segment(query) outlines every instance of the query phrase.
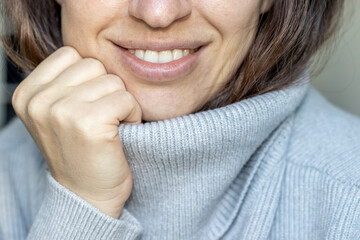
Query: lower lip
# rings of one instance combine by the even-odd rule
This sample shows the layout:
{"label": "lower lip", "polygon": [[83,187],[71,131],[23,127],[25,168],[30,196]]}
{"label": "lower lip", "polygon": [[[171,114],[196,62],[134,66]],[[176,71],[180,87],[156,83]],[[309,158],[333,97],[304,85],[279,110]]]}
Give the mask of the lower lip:
{"label": "lower lip", "polygon": [[160,64],[156,63],[151,63],[138,58],[134,55],[129,52],[128,50],[117,45],[115,45],[120,52],[120,57],[122,62],[137,76],[145,80],[152,82],[165,82],[172,81],[178,78],[188,74],[194,69],[198,62],[199,57],[203,50],[204,46],[203,46],[197,51],[177,60],[167,63]]}

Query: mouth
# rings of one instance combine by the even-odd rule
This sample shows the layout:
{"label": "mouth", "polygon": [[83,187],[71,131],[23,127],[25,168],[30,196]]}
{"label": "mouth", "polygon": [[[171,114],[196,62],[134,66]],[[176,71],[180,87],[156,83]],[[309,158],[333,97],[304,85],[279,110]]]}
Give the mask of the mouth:
{"label": "mouth", "polygon": [[114,44],[118,53],[119,58],[126,68],[137,77],[146,81],[156,83],[173,81],[191,73],[196,67],[199,64],[201,56],[205,48],[205,44],[195,43],[189,43],[175,44],[171,43],[167,44],[158,44],[160,43],[152,44],[136,44],[136,46],[131,42],[128,44]]}
{"label": "mouth", "polygon": [[197,48],[193,49],[179,49],[169,50],[157,51],[142,49],[127,49],[128,51],[136,57],[142,60],[147,62],[159,64],[163,64],[175,61],[183,58],[190,54],[192,54],[200,50],[201,46]]}

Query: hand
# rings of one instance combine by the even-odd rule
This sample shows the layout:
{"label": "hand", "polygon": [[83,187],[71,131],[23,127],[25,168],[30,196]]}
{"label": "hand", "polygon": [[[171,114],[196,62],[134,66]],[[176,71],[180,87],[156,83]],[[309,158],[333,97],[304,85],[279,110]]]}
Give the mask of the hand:
{"label": "hand", "polygon": [[15,111],[30,133],[47,162],[52,175],[58,182],[103,212],[113,217],[118,218],[126,201],[131,193],[132,185],[132,176],[126,159],[124,155],[118,132],[118,123],[141,123],[141,108],[133,96],[126,90],[123,82],[118,76],[107,74],[106,70],[102,63],[94,59],[83,59],[76,50],[70,47],[62,47],[42,62],[15,90],[12,101]]}

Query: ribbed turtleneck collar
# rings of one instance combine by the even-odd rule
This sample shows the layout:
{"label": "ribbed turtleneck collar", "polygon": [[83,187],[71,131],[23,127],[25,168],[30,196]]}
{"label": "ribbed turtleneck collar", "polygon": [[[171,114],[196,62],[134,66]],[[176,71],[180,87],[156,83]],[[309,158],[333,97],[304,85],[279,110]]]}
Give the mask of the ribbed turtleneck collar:
{"label": "ribbed turtleneck collar", "polygon": [[[305,95],[308,85],[304,85],[272,92],[251,98],[220,108],[158,122],[153,122],[136,125],[120,125],[119,134],[123,144],[124,150],[132,172],[134,182],[132,193],[126,204],[126,209],[136,217],[144,229],[144,238],[167,239],[192,239],[205,226],[223,198],[227,197],[225,193],[234,181],[246,181],[246,176],[239,176],[244,165],[251,161],[254,154],[271,134],[298,106]],[[176,235],[169,236],[167,230]]]}

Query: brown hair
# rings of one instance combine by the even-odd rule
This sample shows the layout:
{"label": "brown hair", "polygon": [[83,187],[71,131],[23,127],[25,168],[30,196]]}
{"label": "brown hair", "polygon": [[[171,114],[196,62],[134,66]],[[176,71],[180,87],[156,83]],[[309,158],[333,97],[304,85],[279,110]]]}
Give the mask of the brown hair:
{"label": "brown hair", "polygon": [[[256,38],[247,56],[236,73],[226,86],[205,105],[202,110],[220,107],[253,96],[280,89],[296,84],[296,80],[305,69],[310,59],[314,54],[334,33],[338,25],[342,12],[344,0],[274,0],[274,5],[269,11],[261,16]],[[60,6],[53,0],[3,0],[3,10],[8,21],[3,26],[15,28],[15,34],[13,38],[3,38],[2,42],[8,55],[16,64],[25,69],[30,70],[35,67],[50,54],[62,46],[60,16]]]}

